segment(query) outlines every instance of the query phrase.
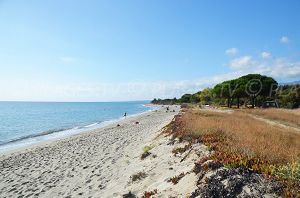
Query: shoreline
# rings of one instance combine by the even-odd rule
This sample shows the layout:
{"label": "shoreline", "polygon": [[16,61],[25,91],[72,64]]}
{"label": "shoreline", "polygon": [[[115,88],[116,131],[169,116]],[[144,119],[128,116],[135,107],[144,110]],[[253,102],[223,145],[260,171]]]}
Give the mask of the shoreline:
{"label": "shoreline", "polygon": [[[2,147],[13,145],[15,144],[15,148],[9,149],[11,148],[5,149],[3,150],[5,151],[0,150],[0,157],[2,156],[8,155],[12,153],[18,152],[36,147],[41,145],[50,143],[54,141],[79,135],[86,133],[88,133],[95,130],[100,129],[111,126],[111,125],[116,124],[125,120],[124,117],[120,117],[110,120],[106,120],[102,122],[95,124],[95,123],[84,126],[79,126],[68,129],[55,132],[48,134],[42,134],[46,132],[44,132],[39,134],[35,134],[34,136],[18,140],[14,140],[13,142],[9,142],[2,145],[0,145],[0,149]],[[158,109],[160,105],[144,104],[142,105],[149,107],[150,109],[146,111],[130,115],[129,114],[127,119],[129,119],[145,115],[146,114],[150,113]],[[28,142],[31,138],[44,138],[41,140],[36,140],[32,143]],[[26,145],[20,145],[24,140],[25,144]]]}
{"label": "shoreline", "polygon": [[133,163],[129,168],[126,162],[137,158],[143,151],[143,147],[148,145],[158,134],[160,130],[170,122],[179,111],[179,107],[172,106],[168,112],[159,105],[159,110],[150,112],[136,117],[126,119],[103,128],[101,128],[65,138],[48,141],[20,151],[15,151],[1,157],[0,162],[1,173],[0,176],[0,196],[12,197],[16,195],[46,197],[54,197],[79,196],[79,195],[95,197],[116,197],[112,194],[118,189],[121,178],[126,178],[126,184],[129,176],[136,172],[136,168]]}

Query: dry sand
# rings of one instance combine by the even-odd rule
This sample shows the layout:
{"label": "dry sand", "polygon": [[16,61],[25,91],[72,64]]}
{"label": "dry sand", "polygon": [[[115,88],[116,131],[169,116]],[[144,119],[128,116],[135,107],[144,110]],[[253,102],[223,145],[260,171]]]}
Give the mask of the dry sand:
{"label": "dry sand", "polygon": [[[163,108],[155,112],[148,113],[144,115],[119,122],[105,128],[99,129],[79,135],[36,146],[32,148],[0,157],[0,197],[95,197],[99,198],[122,197],[130,192],[132,196],[125,197],[142,197],[145,191],[158,191],[152,198],[189,197],[218,197],[222,196],[245,197],[279,197],[270,191],[278,184],[265,179],[263,175],[235,169],[229,169],[222,167],[197,175],[193,173],[194,162],[198,162],[202,158],[211,154],[202,143],[193,144],[192,148],[175,157],[172,153],[172,149],[185,146],[187,142],[180,143],[176,138],[174,144],[170,144],[170,137],[165,137],[162,128],[171,122],[175,115],[179,113],[179,107],[171,106],[169,113]],[[169,181],[184,172],[184,177],[175,185]],[[140,159],[146,145],[149,149],[150,155],[143,160]],[[132,181],[134,175],[141,176]],[[211,159],[202,164],[211,163]]]}
{"label": "dry sand", "polygon": [[[180,108],[173,106],[168,113],[162,108],[156,112],[152,112],[116,123],[110,126],[79,135],[66,138],[39,145],[29,149],[5,155],[0,158],[0,197],[30,197],[28,196],[46,197],[120,197],[119,192],[127,190],[128,182],[131,175],[144,169],[142,165],[136,166],[135,161],[140,161],[139,158],[143,151],[143,147],[156,137],[159,131],[173,119],[174,115],[178,113]],[[134,124],[138,122],[141,124]]]}

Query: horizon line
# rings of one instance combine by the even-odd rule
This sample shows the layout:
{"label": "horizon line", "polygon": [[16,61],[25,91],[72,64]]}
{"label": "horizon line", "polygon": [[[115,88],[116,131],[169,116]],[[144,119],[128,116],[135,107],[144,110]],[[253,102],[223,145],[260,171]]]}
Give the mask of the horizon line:
{"label": "horizon line", "polygon": [[116,101],[20,101],[22,100],[18,101],[4,101],[0,100],[0,102],[66,102],[70,103],[72,102],[81,103],[79,102],[84,103],[89,103],[104,102],[131,102],[146,101],[151,101],[151,99],[147,100],[132,100]]}

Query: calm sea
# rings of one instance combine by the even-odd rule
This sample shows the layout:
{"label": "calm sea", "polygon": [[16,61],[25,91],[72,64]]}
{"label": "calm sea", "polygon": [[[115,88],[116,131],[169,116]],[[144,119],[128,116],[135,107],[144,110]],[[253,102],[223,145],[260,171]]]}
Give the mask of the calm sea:
{"label": "calm sea", "polygon": [[149,103],[149,101],[136,101],[134,102],[0,102],[0,152],[3,152],[28,146],[46,140],[64,137],[84,132],[88,130],[103,127],[123,119],[124,112],[126,112],[128,117],[136,116],[155,109],[143,105]]}

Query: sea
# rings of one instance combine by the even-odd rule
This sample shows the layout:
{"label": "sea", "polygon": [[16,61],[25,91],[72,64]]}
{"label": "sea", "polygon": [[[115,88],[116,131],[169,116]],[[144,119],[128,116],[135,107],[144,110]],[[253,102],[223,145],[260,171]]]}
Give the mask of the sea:
{"label": "sea", "polygon": [[1,153],[30,146],[37,143],[48,140],[65,137],[85,132],[90,130],[107,126],[124,119],[124,112],[126,112],[127,118],[137,116],[157,109],[156,108],[145,106],[151,101],[132,101],[128,102],[0,102],[0,153]]}

